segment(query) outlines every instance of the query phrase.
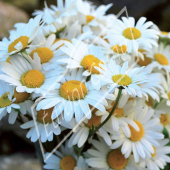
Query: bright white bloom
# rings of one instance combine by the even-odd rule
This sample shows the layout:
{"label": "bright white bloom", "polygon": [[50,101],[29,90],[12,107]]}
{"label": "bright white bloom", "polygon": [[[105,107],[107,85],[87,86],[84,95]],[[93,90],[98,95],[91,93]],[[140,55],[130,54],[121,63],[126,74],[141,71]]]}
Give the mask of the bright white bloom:
{"label": "bright white bloom", "polygon": [[37,111],[37,112],[32,109],[32,114],[34,114],[35,119],[27,122],[22,125],[21,126],[22,129],[31,129],[28,132],[26,137],[31,139],[32,142],[35,142],[40,138],[42,142],[51,141],[53,140],[53,134],[55,135],[59,135],[61,132],[59,125],[57,121],[57,119],[53,120],[52,121],[51,117],[53,110],[53,108],[50,109]]}
{"label": "bright white bloom", "polygon": [[15,98],[13,98],[14,92],[14,88],[13,86],[9,86],[9,84],[2,81],[0,81],[0,120],[5,116],[6,116],[7,113],[9,113],[9,118],[8,120],[10,124],[13,124],[15,122],[18,115],[18,112],[14,109],[18,109],[21,107],[17,104],[15,104]]}
{"label": "bright white bloom", "polygon": [[154,152],[153,146],[158,147],[159,145],[158,141],[157,140],[163,139],[164,135],[162,133],[158,132],[158,126],[159,120],[158,118],[152,119],[154,112],[154,110],[145,106],[141,112],[136,111],[129,115],[128,117],[135,121],[135,122],[138,126],[140,130],[138,131],[136,131],[130,124],[129,127],[131,132],[131,136],[128,138],[123,132],[122,130],[120,134],[113,134],[112,139],[115,140],[116,140],[111,146],[112,149],[115,149],[120,147],[121,145],[121,151],[124,156],[125,154],[125,158],[128,158],[132,152],[136,163],[137,162],[138,162],[140,157],[144,159],[145,158],[150,158],[151,156]]}
{"label": "bright white bloom", "polygon": [[169,146],[165,146],[169,141],[168,139],[164,139],[164,140],[159,141],[160,146],[156,147],[154,147],[154,153],[153,153],[151,158],[149,159],[147,159],[143,161],[141,161],[140,166],[142,167],[146,167],[150,170],[157,170],[164,169],[164,167],[168,164],[166,163],[170,163],[170,157],[166,154],[170,154],[170,148]]}
{"label": "bright white bloom", "polygon": [[51,89],[56,88],[54,87],[58,85],[56,82],[60,75],[63,71],[60,67],[55,69],[55,70],[48,72],[43,71],[42,66],[40,62],[40,59],[36,53],[33,60],[30,56],[24,55],[24,57],[20,56],[21,55],[16,55],[10,59],[10,63],[5,62],[1,62],[2,70],[4,74],[0,74],[0,79],[5,81],[12,85],[16,86],[17,93],[18,92],[26,92],[31,93],[33,92],[38,93],[42,93],[46,92]]}
{"label": "bright white bloom", "polygon": [[[41,16],[38,15],[38,16],[33,19],[31,18],[27,24],[22,24],[15,29],[17,30],[13,30],[10,32],[10,36],[8,41],[1,41],[0,44],[0,59],[4,58],[3,57],[7,58],[8,56],[13,54],[16,53],[20,52],[30,46],[31,43],[40,29],[41,27]],[[39,45],[38,43],[37,45]]]}
{"label": "bright white bloom", "polygon": [[55,151],[55,154],[51,155],[50,153],[46,153],[46,155],[44,156],[48,157],[49,155],[49,158],[45,161],[46,165],[44,165],[44,169],[57,170],[63,170],[67,169],[74,170],[88,170],[88,166],[85,162],[84,158],[82,156],[78,157],[75,152],[73,146],[72,148],[68,148],[67,146],[67,142],[66,141],[66,146],[61,145],[61,152],[57,151]]}
{"label": "bright white bloom", "polygon": [[135,26],[135,20],[133,17],[125,18],[127,17],[122,17],[122,21],[118,19],[114,22],[113,23],[112,29],[106,32],[107,34],[106,38],[108,38],[112,45],[116,45],[118,44],[120,46],[125,45],[127,46],[127,50],[129,53],[133,51],[137,52],[139,48],[139,46],[142,46],[148,48],[152,48],[152,45],[157,46],[157,43],[155,39],[158,39],[158,34],[160,33],[153,29],[148,28],[150,27],[154,24],[151,22],[146,22],[145,24],[146,19],[145,17],[141,17]]}
{"label": "bright white bloom", "polygon": [[58,88],[57,86],[55,90],[49,92],[46,96],[42,97],[44,99],[37,104],[37,110],[43,109],[47,109],[53,107],[54,107],[54,111],[52,115],[52,119],[53,119],[57,118],[63,111],[65,121],[69,122],[72,118],[75,113],[75,115],[76,121],[79,122],[83,117],[84,114],[88,120],[89,119],[91,118],[91,111],[89,105],[93,106],[103,112],[105,112],[105,107],[103,106],[107,106],[107,103],[106,98],[112,99],[113,101],[115,95],[109,94],[105,91],[99,90],[101,91],[94,90],[90,83],[86,83],[85,81],[85,77],[82,76],[83,69],[75,69],[70,72],[66,74],[60,82],[60,86]]}

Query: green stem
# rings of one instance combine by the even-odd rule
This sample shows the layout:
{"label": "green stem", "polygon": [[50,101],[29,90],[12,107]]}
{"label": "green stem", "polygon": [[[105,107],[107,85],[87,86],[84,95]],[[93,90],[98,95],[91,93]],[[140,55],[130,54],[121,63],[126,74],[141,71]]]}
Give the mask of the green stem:
{"label": "green stem", "polygon": [[162,97],[160,100],[160,102],[155,103],[155,104],[153,108],[156,109],[159,104],[163,99]]}
{"label": "green stem", "polygon": [[123,89],[121,88],[119,88],[118,96],[117,96],[114,106],[111,111],[108,117],[96,128],[95,129],[90,136],[92,139],[94,135],[102,126],[104,126],[106,124],[113,114],[113,113],[115,110],[118,104],[121,94]]}

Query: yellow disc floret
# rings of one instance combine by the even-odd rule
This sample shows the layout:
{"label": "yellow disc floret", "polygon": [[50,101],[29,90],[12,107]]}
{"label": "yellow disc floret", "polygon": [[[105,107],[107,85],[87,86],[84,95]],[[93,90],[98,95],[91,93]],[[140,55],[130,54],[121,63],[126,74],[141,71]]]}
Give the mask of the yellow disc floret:
{"label": "yellow disc floret", "polygon": [[128,39],[132,40],[135,39],[135,40],[141,37],[141,33],[140,30],[136,29],[138,28],[134,28],[128,27],[130,28],[126,28],[123,32],[123,36]]}
{"label": "yellow disc floret", "polygon": [[45,79],[44,76],[40,71],[36,70],[30,70],[28,71],[22,75],[21,80],[22,85],[27,87],[30,88],[38,88],[43,84]]}
{"label": "yellow disc floret", "polygon": [[14,47],[20,42],[21,42],[23,47],[21,48],[24,49],[27,47],[29,39],[30,38],[26,36],[22,36],[18,38],[11,43],[8,47],[8,51],[9,53],[18,50]]}
{"label": "yellow disc floret", "polygon": [[168,97],[170,100],[170,92],[168,92]]}
{"label": "yellow disc floret", "polygon": [[90,15],[87,15],[86,18],[86,22],[87,24],[91,22],[95,17]]}
{"label": "yellow disc floret", "polygon": [[65,44],[64,41],[68,41],[68,42],[72,43],[69,39],[59,38],[55,40],[54,43],[55,45],[56,42],[63,41],[63,45],[62,43],[57,49],[56,47],[56,50],[63,46]]}
{"label": "yellow disc floret", "polygon": [[90,128],[92,128],[92,126],[97,127],[101,124],[101,120],[102,116],[97,116],[94,114],[93,113],[91,119],[88,120],[88,123],[85,123],[86,126]]}
{"label": "yellow disc floret", "polygon": [[161,114],[160,121],[161,124],[165,126],[165,125],[169,124],[169,118],[167,114]]}
{"label": "yellow disc floret", "polygon": [[158,53],[154,55],[155,60],[160,64],[163,65],[168,65],[169,64],[168,59],[162,54]]}
{"label": "yellow disc floret", "polygon": [[76,161],[74,157],[70,156],[66,156],[62,158],[60,162],[60,166],[62,170],[74,170],[74,169],[76,166]]}
{"label": "yellow disc floret", "polygon": [[127,164],[127,160],[124,156],[119,149],[114,150],[110,151],[107,157],[107,162],[110,168],[116,170],[121,170],[125,168]]}
{"label": "yellow disc floret", "polygon": [[168,35],[169,33],[170,32],[161,31],[161,34],[164,35]]}
{"label": "yellow disc floret", "polygon": [[67,100],[75,101],[83,99],[87,94],[87,89],[84,83],[81,82],[76,80],[71,80],[66,82],[61,86],[61,87],[59,91],[61,96],[62,97],[66,99]]}
{"label": "yellow disc floret", "polygon": [[113,81],[119,85],[123,86],[127,86],[132,83],[132,79],[127,75],[117,74],[119,75],[115,75],[112,77]]}
{"label": "yellow disc floret", "polygon": [[94,68],[94,66],[99,67],[100,62],[101,64],[105,64],[103,62],[93,55],[86,55],[81,62],[81,64],[84,68],[85,69],[89,71],[90,73],[95,74],[100,74],[100,72]]}
{"label": "yellow disc floret", "polygon": [[156,155],[156,149],[153,145],[154,153],[152,154],[151,155],[153,159]]}
{"label": "yellow disc floret", "polygon": [[52,123],[52,121],[51,116],[54,108],[51,108],[49,109],[37,111],[37,121],[43,124]]}
{"label": "yellow disc floret", "polygon": [[123,54],[127,52],[127,46],[125,45],[119,46],[118,44],[111,47],[111,48],[114,52],[119,54]]}
{"label": "yellow disc floret", "polygon": [[138,126],[140,130],[138,131],[137,131],[130,125],[128,125],[130,129],[131,133],[131,135],[130,139],[135,142],[139,141],[144,135],[144,130],[143,126],[140,122],[136,121],[134,121]]}
{"label": "yellow disc floret", "polygon": [[14,96],[13,97],[17,99],[13,102],[16,103],[22,103],[27,100],[30,96],[30,94],[26,92],[22,92],[20,93],[16,91],[16,88],[14,91]]}
{"label": "yellow disc floret", "polygon": [[10,105],[11,105],[12,102],[9,100],[8,95],[9,93],[8,92],[4,94],[0,97],[0,108],[6,107]]}

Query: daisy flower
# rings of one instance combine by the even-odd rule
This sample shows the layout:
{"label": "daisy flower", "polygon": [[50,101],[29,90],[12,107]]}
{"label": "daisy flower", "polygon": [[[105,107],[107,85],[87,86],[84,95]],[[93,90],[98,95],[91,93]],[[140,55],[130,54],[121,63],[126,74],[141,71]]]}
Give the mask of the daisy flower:
{"label": "daisy flower", "polygon": [[10,63],[5,62],[1,62],[2,70],[4,74],[0,74],[0,79],[5,81],[9,83],[11,85],[16,86],[17,93],[18,92],[24,92],[31,93],[33,92],[38,93],[42,93],[49,90],[51,87],[51,89],[58,85],[56,82],[60,75],[63,71],[63,69],[59,68],[60,69],[56,68],[55,70],[47,72],[43,71],[42,66],[40,62],[40,59],[36,53],[33,60],[30,56],[24,55],[24,57],[17,55],[13,56],[15,57],[11,57]]}
{"label": "daisy flower", "polygon": [[82,156],[78,157],[75,152],[73,146],[72,148],[68,148],[67,145],[67,141],[64,147],[62,144],[61,148],[61,152],[59,151],[55,151],[55,154],[51,155],[49,154],[51,153],[46,153],[46,157],[50,156],[45,162],[44,169],[57,170],[88,170],[88,166],[85,162],[84,158]]}
{"label": "daisy flower", "polygon": [[154,24],[151,22],[146,22],[145,24],[146,19],[145,17],[141,17],[135,26],[135,20],[133,17],[125,18],[127,17],[122,17],[122,21],[118,19],[114,22],[111,30],[109,31],[107,31],[107,36],[104,38],[108,38],[112,44],[112,45],[116,45],[118,44],[120,46],[125,45],[127,46],[127,50],[129,53],[133,51],[137,52],[139,48],[139,46],[147,47],[148,48],[152,48],[152,45],[157,46],[156,38],[157,40],[158,38],[159,32],[153,29],[148,28],[150,27]]}
{"label": "daisy flower", "polygon": [[33,110],[32,113],[35,117],[35,119],[27,122],[20,126],[23,129],[30,129],[27,134],[26,137],[31,139],[32,142],[35,142],[40,138],[42,142],[51,141],[53,140],[53,134],[55,135],[59,135],[61,132],[61,130],[58,123],[57,119],[53,120],[51,118],[52,113],[54,108],[50,108],[50,109],[43,110],[37,111],[37,112]]}
{"label": "daisy flower", "polygon": [[99,67],[100,62],[101,63],[103,64],[107,62],[107,57],[101,47],[93,45],[85,44],[84,42],[74,39],[73,38],[72,43],[66,42],[65,44],[66,46],[60,48],[63,52],[67,54],[70,58],[65,58],[58,61],[67,63],[67,68],[84,68],[83,76],[87,76],[86,77],[91,75],[91,77],[90,81],[93,87],[97,90],[99,90],[100,89],[102,85],[102,80],[101,82],[98,78],[99,75],[100,77],[100,72],[98,71],[94,68],[95,66]]}
{"label": "daisy flower", "polygon": [[154,60],[152,61],[151,65],[155,68],[158,68],[159,70],[163,69],[168,71],[169,73],[170,71],[170,46],[168,46],[164,47],[163,43],[160,43],[158,47],[154,47],[148,51],[146,52],[146,56]]}
{"label": "daisy flower", "polygon": [[14,109],[19,109],[20,107],[19,105],[14,103],[15,99],[14,97],[13,99],[14,92],[14,88],[13,86],[9,86],[9,84],[2,81],[0,81],[0,120],[5,116],[6,116],[7,113],[9,113],[9,118],[8,120],[10,124],[13,124],[15,121],[18,115],[18,112]]}
{"label": "daisy flower", "polygon": [[168,155],[166,154],[170,154],[170,148],[169,146],[165,146],[167,143],[168,145],[169,139],[165,139],[160,141],[159,140],[159,145],[158,147],[154,147],[154,153],[150,156],[153,156],[149,159],[147,159],[143,161],[141,161],[140,166],[145,168],[146,167],[150,170],[157,170],[164,169],[164,167],[168,164],[166,163],[170,163],[170,159]]}
{"label": "daisy flower", "polygon": [[[0,44],[0,59],[2,59],[4,57],[8,57],[10,55],[20,52],[30,46],[31,43],[40,29],[41,27],[41,16],[38,15],[38,16],[33,19],[31,18],[27,24],[22,24],[22,26],[19,26],[15,29],[17,30],[13,30],[10,32],[10,36],[8,41],[1,41]],[[38,45],[40,44],[35,44]]]}
{"label": "daisy flower", "polygon": [[[140,89],[139,85],[144,83],[148,82],[147,74],[149,74],[143,70],[144,67],[138,68],[134,68],[128,69],[128,62],[125,62],[122,67],[116,64],[114,60],[111,59],[108,65],[99,64],[101,68],[95,66],[95,69],[99,71],[103,75],[99,77],[100,79],[108,84],[109,84],[109,93],[111,93],[116,89],[114,88],[122,87],[126,90],[123,90],[123,93],[125,93],[124,91],[127,91],[128,94],[132,96],[136,96],[137,95],[136,90],[140,90]],[[138,97],[140,97],[139,95]]]}
{"label": "daisy flower", "polygon": [[140,131],[136,131],[131,125],[128,125],[130,129],[131,135],[130,137],[126,137],[126,135],[121,130],[120,134],[113,134],[112,139],[116,141],[111,145],[111,148],[114,149],[121,147],[121,151],[124,156],[125,154],[125,158],[128,158],[132,152],[136,163],[137,162],[138,162],[140,157],[144,159],[149,157],[149,159],[154,152],[153,146],[158,148],[159,144],[157,140],[160,140],[164,138],[164,136],[162,133],[158,132],[158,127],[159,119],[157,118],[152,119],[154,112],[155,111],[147,106],[146,106],[142,109],[144,110],[140,112],[137,111],[129,115],[128,118],[131,118],[138,126]]}
{"label": "daisy flower", "polygon": [[104,170],[144,170],[144,169],[134,162],[133,156],[130,156],[128,159],[123,156],[125,155],[122,154],[120,149],[110,149],[108,145],[101,139],[99,137],[99,141],[95,140],[92,140],[92,142],[93,148],[88,150],[87,151],[89,155],[87,159],[86,158],[86,163],[90,166],[97,169]]}
{"label": "daisy flower", "polygon": [[60,86],[53,91],[49,92],[46,96],[42,97],[43,99],[39,102],[37,106],[37,110],[43,109],[47,109],[52,107],[56,110],[55,114],[52,114],[52,118],[54,119],[59,116],[63,111],[64,115],[65,122],[69,122],[72,118],[75,112],[75,117],[77,122],[78,122],[82,119],[84,114],[89,120],[91,117],[91,111],[89,105],[93,106],[103,112],[105,112],[105,107],[103,106],[107,106],[107,103],[106,98],[110,98],[114,99],[114,95],[106,93],[108,92],[106,91],[101,91],[103,90],[98,91],[93,89],[90,83],[85,83],[85,79],[82,75],[83,69],[75,69],[70,72],[72,73],[68,73],[62,78],[64,79],[60,82]]}

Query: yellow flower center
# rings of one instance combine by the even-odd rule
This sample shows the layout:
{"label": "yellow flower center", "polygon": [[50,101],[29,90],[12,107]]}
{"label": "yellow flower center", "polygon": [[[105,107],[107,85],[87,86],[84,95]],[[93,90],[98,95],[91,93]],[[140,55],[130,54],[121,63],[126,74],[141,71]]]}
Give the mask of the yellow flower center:
{"label": "yellow flower center", "polygon": [[91,119],[88,120],[88,123],[85,123],[86,126],[90,128],[92,128],[94,125],[94,127],[98,127],[101,123],[101,120],[102,116],[97,116],[94,114],[93,113]]}
{"label": "yellow flower center", "polygon": [[130,28],[126,28],[123,32],[123,36],[128,39],[132,40],[135,39],[135,40],[141,37],[141,33],[140,30],[136,29],[138,28],[134,28],[128,27]]}
{"label": "yellow flower center", "polygon": [[170,92],[168,92],[168,97],[170,100]]}
{"label": "yellow flower center", "polygon": [[34,57],[34,53],[37,53],[40,58],[41,62],[41,64],[49,62],[53,57],[53,53],[49,48],[45,47],[40,47],[36,49],[31,52],[30,55],[33,59]]}
{"label": "yellow flower center", "polygon": [[6,107],[10,105],[11,105],[12,102],[9,100],[8,96],[9,92],[8,92],[4,94],[0,97],[0,108]]}
{"label": "yellow flower center", "polygon": [[127,46],[125,45],[119,46],[118,44],[111,47],[111,48],[114,52],[119,54],[123,54],[127,52]]}
{"label": "yellow flower center", "polygon": [[23,47],[22,49],[26,48],[28,44],[29,39],[30,38],[26,36],[22,36],[18,38],[11,43],[8,47],[8,51],[9,53],[14,51],[18,49],[15,48],[16,44],[18,44],[20,41],[22,43]]}
{"label": "yellow flower center", "polygon": [[30,96],[30,94],[26,92],[18,93],[15,88],[14,92],[14,96],[13,97],[17,99],[13,102],[16,103],[22,103],[27,100]]}
{"label": "yellow flower center", "polygon": [[61,86],[61,87],[59,91],[60,91],[60,93],[61,97],[66,98],[64,99],[69,100],[74,101],[83,99],[87,94],[87,89],[84,83],[81,82],[76,80],[71,80],[66,82]]}
{"label": "yellow flower center", "polygon": [[163,31],[161,31],[161,34],[164,35],[168,35],[170,33]]}
{"label": "yellow flower center", "polygon": [[121,151],[117,149],[115,150],[110,151],[107,157],[107,162],[110,168],[116,170],[121,170],[125,168],[127,164],[127,160],[121,152]]}
{"label": "yellow flower center", "polygon": [[119,85],[123,86],[127,86],[132,83],[132,82],[131,78],[127,75],[117,74],[119,75],[115,75],[112,77],[113,81]]}
{"label": "yellow flower center", "polygon": [[167,114],[161,114],[160,120],[161,124],[165,125],[164,126],[168,124],[169,124],[169,118]]}
{"label": "yellow flower center", "polygon": [[93,74],[100,74],[100,72],[94,68],[94,66],[99,67],[100,62],[101,64],[105,64],[103,62],[93,55],[88,55],[86,56],[85,56],[81,62],[81,64],[84,68],[85,69],[92,73]]}
{"label": "yellow flower center", "polygon": [[37,121],[43,124],[52,123],[52,121],[51,116],[54,108],[51,108],[49,109],[37,111]]}
{"label": "yellow flower center", "polygon": [[21,80],[22,85],[27,87],[30,88],[38,88],[43,84],[45,79],[44,76],[40,71],[36,70],[30,70],[28,71],[22,75]]}
{"label": "yellow flower center", "polygon": [[156,149],[153,145],[154,153],[152,154],[151,155],[153,159],[156,155]]}
{"label": "yellow flower center", "polygon": [[11,64],[10,59],[11,61],[11,57],[9,57],[6,59],[6,63],[7,61],[10,65]]}
{"label": "yellow flower center", "polygon": [[[55,40],[54,43],[58,42],[58,41],[67,41],[71,43],[72,43],[69,39],[59,38]],[[64,42],[63,43],[63,44],[59,46],[56,50],[63,46],[64,44]]]}
{"label": "yellow flower center", "polygon": [[60,162],[60,166],[62,170],[74,170],[74,169],[76,166],[76,161],[74,157],[70,156],[66,156],[62,158]]}
{"label": "yellow flower center", "polygon": [[95,17],[90,15],[86,15],[86,22],[87,24],[91,22]]}
{"label": "yellow flower center", "polygon": [[143,126],[140,122],[136,121],[134,121],[138,126],[140,130],[138,131],[137,131],[130,125],[128,125],[130,129],[131,133],[131,135],[130,139],[135,142],[139,141],[144,135],[144,130]]}
{"label": "yellow flower center", "polygon": [[167,58],[163,55],[159,53],[158,53],[154,55],[155,60],[162,65],[168,65],[169,63]]}
{"label": "yellow flower center", "polygon": [[148,101],[145,101],[145,103],[149,106],[153,108],[154,106],[153,100],[151,96],[149,96]]}

